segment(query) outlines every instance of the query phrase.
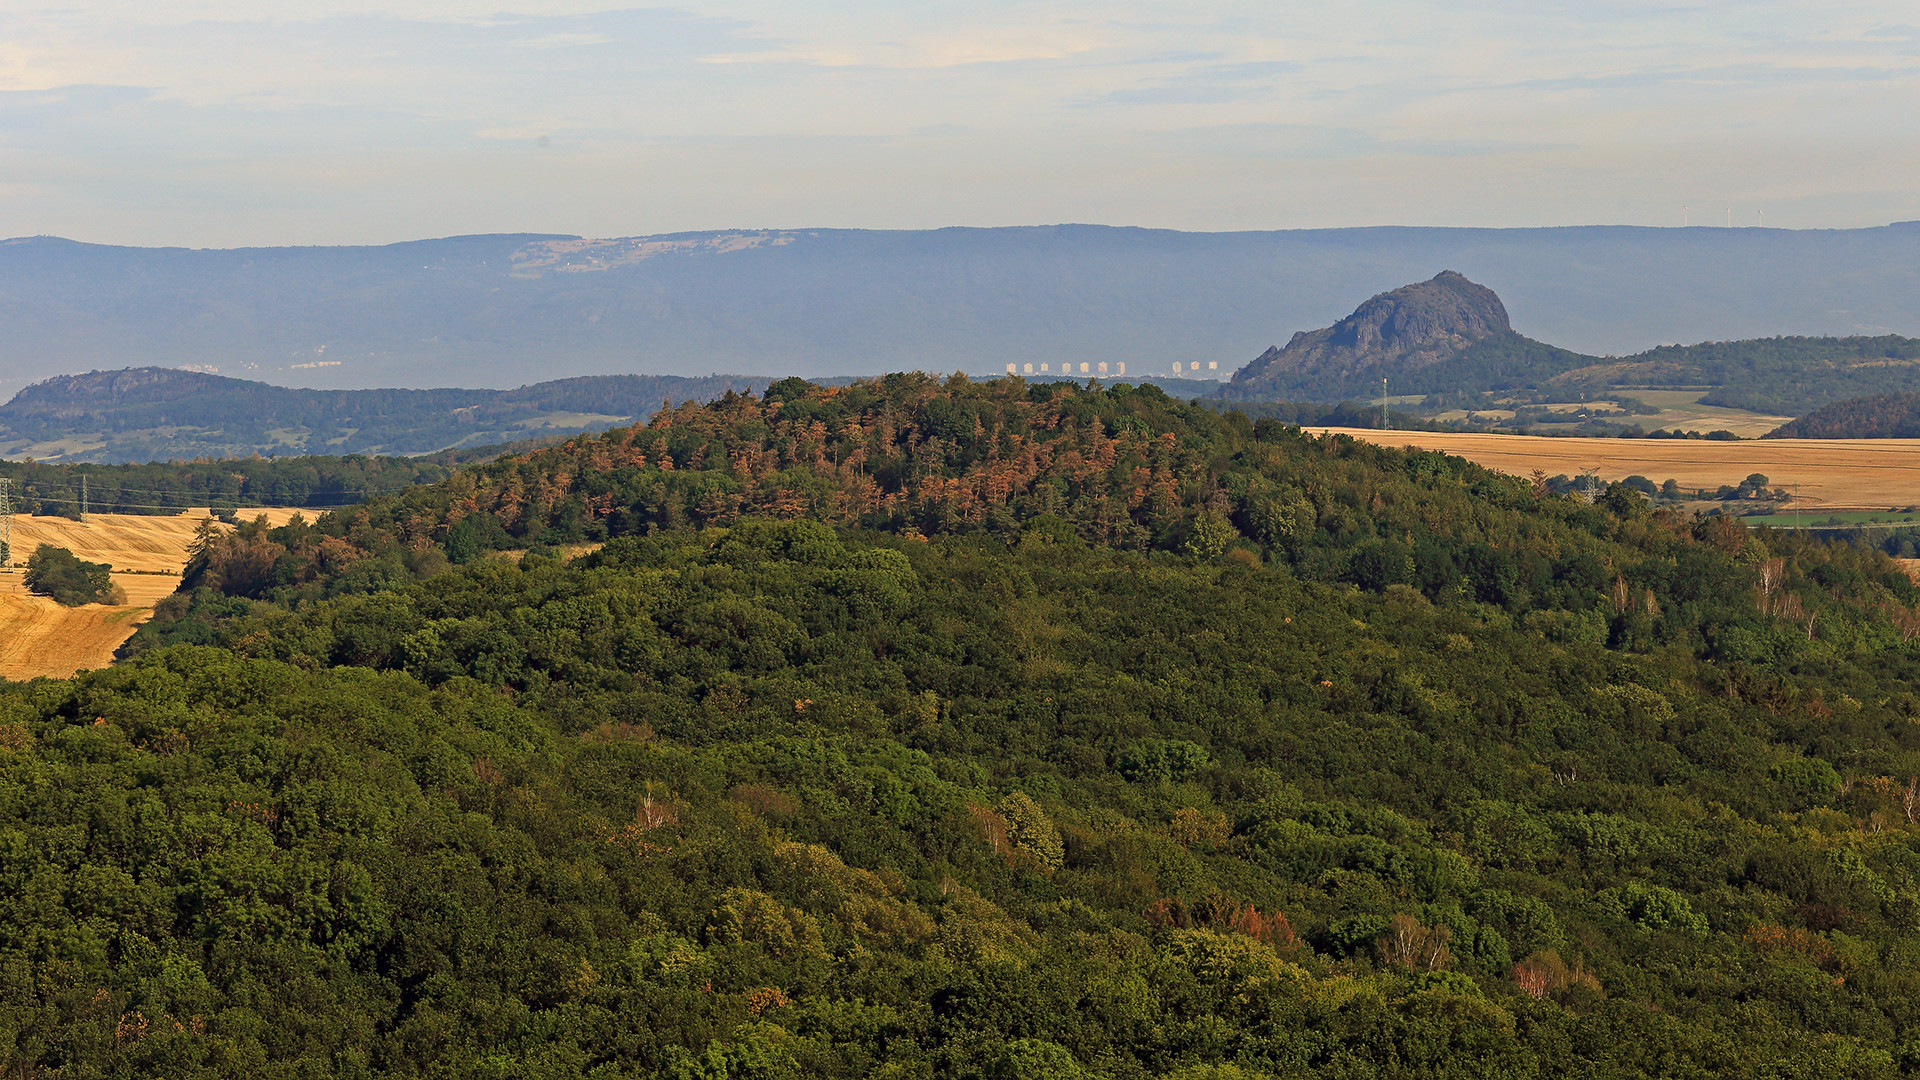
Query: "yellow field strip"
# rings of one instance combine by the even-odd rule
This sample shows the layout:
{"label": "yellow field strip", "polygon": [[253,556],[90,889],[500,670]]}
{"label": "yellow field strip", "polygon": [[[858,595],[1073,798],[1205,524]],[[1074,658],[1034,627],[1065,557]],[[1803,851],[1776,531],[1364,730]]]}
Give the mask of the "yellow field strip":
{"label": "yellow field strip", "polygon": [[[126,593],[127,605],[66,607],[26,592],[18,566],[0,571],[0,678],[19,680],[40,676],[61,677],[110,663],[114,652],[152,613],[154,605],[178,588],[193,533],[210,514],[204,507],[169,516],[91,514],[85,522],[53,517],[15,516],[11,540],[14,563],[22,564],[41,543],[67,548],[82,560],[107,563],[114,567],[113,582]],[[272,525],[284,525],[297,510],[242,511],[248,520],[264,512]]]}
{"label": "yellow field strip", "polygon": [[1410,446],[1450,453],[1503,472],[1529,476],[1534,470],[1577,476],[1582,469],[1594,469],[1602,480],[1615,481],[1637,473],[1659,484],[1670,478],[1689,490],[1737,484],[1752,472],[1767,475],[1770,486],[1798,490],[1800,500],[1827,508],[1890,509],[1920,504],[1920,439],[1726,441],[1583,438],[1311,427],[1314,433],[1340,433],[1381,445]]}

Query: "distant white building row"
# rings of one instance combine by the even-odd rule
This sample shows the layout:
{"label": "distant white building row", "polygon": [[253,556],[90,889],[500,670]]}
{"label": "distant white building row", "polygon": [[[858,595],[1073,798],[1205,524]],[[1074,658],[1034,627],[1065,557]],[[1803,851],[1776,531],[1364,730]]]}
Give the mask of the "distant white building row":
{"label": "distant white building row", "polygon": [[[1109,374],[1110,365],[1105,362],[1078,362],[1077,367],[1078,374],[1096,374],[1104,376]],[[1036,363],[1008,363],[1005,370],[1008,375],[1036,375]],[[1177,375],[1200,371],[1202,367],[1199,361],[1185,363],[1177,362],[1172,363],[1172,374]],[[1065,375],[1075,374],[1075,365],[1072,361],[1058,364],[1058,373]],[[1117,362],[1112,365],[1114,376],[1126,376],[1126,362]],[[1039,374],[1052,374],[1052,364],[1042,362],[1037,365]],[[1208,371],[1218,372],[1219,361],[1208,361],[1205,366]]]}

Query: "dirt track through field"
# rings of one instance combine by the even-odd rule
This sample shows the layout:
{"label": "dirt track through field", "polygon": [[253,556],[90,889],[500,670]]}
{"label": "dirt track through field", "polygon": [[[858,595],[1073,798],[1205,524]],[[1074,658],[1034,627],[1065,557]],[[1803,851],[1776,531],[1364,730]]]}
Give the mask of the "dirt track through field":
{"label": "dirt track through field", "polygon": [[1386,446],[1413,446],[1457,455],[1493,469],[1524,476],[1536,471],[1574,476],[1591,467],[1604,482],[1641,474],[1657,484],[1671,478],[1688,490],[1738,484],[1751,473],[1765,474],[1771,487],[1796,489],[1801,504],[1823,508],[1890,509],[1920,504],[1920,439],[1715,441],[1549,437],[1314,427],[1314,433],[1340,433]]}
{"label": "dirt track through field", "polygon": [[[151,615],[154,606],[178,587],[193,534],[209,513],[199,509],[172,516],[93,514],[84,523],[64,518],[15,516],[11,541],[14,562],[22,565],[40,543],[67,548],[82,560],[107,563],[114,568],[113,583],[125,592],[126,605],[86,605],[71,609],[25,591],[19,566],[0,571],[0,678],[20,680],[41,676],[62,677],[110,663],[115,650]],[[273,526],[287,523],[294,510],[242,511],[248,520],[264,512]]]}

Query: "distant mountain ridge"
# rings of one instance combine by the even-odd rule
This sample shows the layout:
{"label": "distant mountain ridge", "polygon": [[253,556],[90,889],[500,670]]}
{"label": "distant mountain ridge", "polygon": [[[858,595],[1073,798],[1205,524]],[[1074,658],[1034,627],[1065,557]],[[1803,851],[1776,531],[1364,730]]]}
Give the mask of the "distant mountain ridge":
{"label": "distant mountain ridge", "polygon": [[903,370],[994,372],[1010,362],[1126,362],[1131,375],[1225,367],[1262,350],[1278,328],[1326,326],[1351,311],[1355,301],[1450,267],[1498,292],[1513,313],[1516,333],[1588,354],[1632,354],[1660,344],[1780,335],[1920,335],[1920,222],[1857,230],[1665,229],[1616,226],[1540,229],[1374,228],[1210,233],[1079,225],[910,231],[736,230],[605,239],[548,234],[477,235],[379,246],[200,250],[109,247],[43,237],[0,241],[0,394],[60,373],[145,366],[201,366],[229,376],[316,387],[517,387],[529,379],[632,372],[687,375],[718,371],[810,377]]}
{"label": "distant mountain ridge", "polygon": [[758,392],[769,380],[739,376],[590,376],[529,385],[512,390],[430,389],[315,390],[289,388],[197,372],[151,367],[56,377],[28,387],[0,408],[0,455],[48,460],[122,462],[286,454],[409,454],[596,430],[645,419],[669,401],[707,400],[728,392]]}
{"label": "distant mountain ridge", "polygon": [[[0,408],[0,457],[59,463],[127,463],[286,455],[425,455],[449,465],[471,460],[472,451],[515,452],[572,436],[645,421],[668,402],[706,401],[729,393],[761,393],[773,380],[764,376],[716,375],[701,377],[631,375],[585,376],[501,390],[464,388],[336,390],[293,388],[187,370],[147,367],[55,377],[25,388]],[[1204,396],[1218,388],[1214,381],[1154,376],[1149,379],[1179,397]],[[847,384],[857,377],[819,379],[823,384]],[[1046,375],[1037,381],[1087,381]]]}

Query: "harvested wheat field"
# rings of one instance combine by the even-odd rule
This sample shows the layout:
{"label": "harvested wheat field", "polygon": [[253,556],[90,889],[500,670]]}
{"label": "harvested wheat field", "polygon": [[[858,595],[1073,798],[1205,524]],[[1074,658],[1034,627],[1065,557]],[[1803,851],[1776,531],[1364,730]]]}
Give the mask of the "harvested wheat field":
{"label": "harvested wheat field", "polygon": [[[126,605],[87,605],[71,609],[25,591],[19,566],[0,571],[0,678],[19,680],[39,676],[66,677],[77,671],[107,665],[120,644],[150,615],[156,603],[176,590],[192,536],[209,512],[200,508],[171,516],[93,514],[84,522],[64,518],[15,516],[11,541],[14,561],[21,565],[40,543],[67,548],[82,560],[107,563],[115,569],[111,580],[125,593]],[[248,518],[263,512],[274,525],[285,524],[296,510],[245,511]]]}
{"label": "harvested wheat field", "polygon": [[28,595],[18,587],[16,571],[10,591],[0,595],[0,678],[21,680],[38,676],[67,677],[78,671],[108,664],[119,645],[152,613],[151,605],[64,607],[44,597]]}
{"label": "harvested wheat field", "polygon": [[1535,471],[1576,476],[1584,469],[1594,469],[1602,481],[1616,481],[1637,473],[1659,484],[1670,478],[1687,490],[1737,484],[1752,472],[1767,475],[1770,487],[1797,489],[1799,503],[1825,508],[1890,509],[1920,504],[1920,439],[1716,441],[1583,438],[1313,427],[1314,433],[1339,433],[1383,445],[1412,446],[1457,455],[1493,469],[1525,476]]}

